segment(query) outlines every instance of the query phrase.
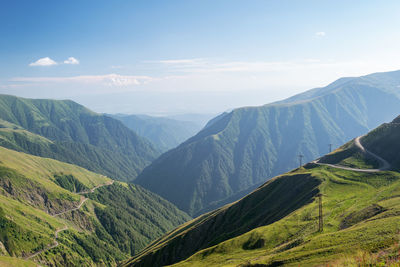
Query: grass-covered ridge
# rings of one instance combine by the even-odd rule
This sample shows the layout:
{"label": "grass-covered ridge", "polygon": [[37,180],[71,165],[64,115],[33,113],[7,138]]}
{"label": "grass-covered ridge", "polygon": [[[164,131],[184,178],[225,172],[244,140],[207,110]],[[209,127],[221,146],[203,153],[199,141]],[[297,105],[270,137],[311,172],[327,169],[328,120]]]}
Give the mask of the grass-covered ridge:
{"label": "grass-covered ridge", "polygon": [[398,153],[400,150],[400,117],[398,117],[390,123],[386,123],[377,128],[363,138],[363,142],[366,148],[375,153],[379,155],[385,159],[391,164],[393,169],[400,170],[400,154]]}
{"label": "grass-covered ridge", "polygon": [[[400,191],[400,174],[393,172],[386,172],[378,174],[364,174],[320,166],[307,170],[302,170],[298,172],[309,173],[323,181],[319,189],[323,195],[324,227],[323,233],[318,233],[318,206],[317,201],[304,206],[283,219],[269,225],[257,228],[241,236],[228,240],[210,248],[201,251],[175,266],[202,266],[206,265],[221,266],[237,266],[241,264],[255,264],[301,266],[311,266],[328,263],[349,255],[358,251],[377,252],[393,245],[399,241],[398,232],[400,228],[398,224],[400,207],[400,200],[397,196]],[[376,212],[369,212],[375,207],[380,207]]]}
{"label": "grass-covered ridge", "polygon": [[134,179],[140,171],[154,159],[159,153],[148,140],[139,136],[134,132],[123,125],[120,121],[91,111],[75,102],[67,100],[63,101],[40,99],[28,99],[7,95],[0,95],[0,146],[40,156],[53,158],[65,162],[72,163],[119,180],[129,181]]}
{"label": "grass-covered ridge", "polygon": [[[67,265],[84,266],[101,265],[114,266],[119,262],[137,253],[151,241],[189,219],[190,217],[165,200],[140,187],[118,182],[111,184],[111,180],[103,175],[93,173],[80,167],[51,159],[34,156],[0,147],[0,255],[22,258],[27,258],[37,252],[43,250],[43,252],[28,259],[43,264],[61,266]],[[55,244],[55,232],[61,229],[56,240],[59,245],[48,250],[48,246]],[[9,258],[4,258],[4,261],[14,262]],[[92,192],[87,189],[98,188]]]}
{"label": "grass-covered ridge", "polygon": [[[387,171],[364,172],[347,170],[311,163],[286,174],[275,178],[244,198],[213,212],[204,215],[178,228],[149,246],[141,254],[125,263],[130,266],[161,266],[165,265],[186,266],[317,266],[327,264],[341,266],[343,262],[388,263],[399,260],[396,250],[400,241],[400,197],[400,174],[394,165]],[[396,122],[378,128],[361,139],[362,144],[371,151],[380,144],[387,144],[385,158],[392,163],[397,163],[386,155],[396,154],[398,142],[395,137],[399,135],[400,128]],[[359,150],[354,148],[352,141],[322,159],[333,164],[351,162],[353,168],[363,169],[373,167],[370,163],[370,157],[362,155]],[[318,231],[318,194],[322,194],[323,220],[323,232]],[[258,225],[253,223],[241,233],[242,226],[251,221],[258,221]],[[309,186],[301,187],[308,181],[313,181]],[[246,202],[254,203],[249,207],[245,205]],[[357,259],[358,255],[364,255],[362,260]],[[230,217],[225,215],[230,212],[235,215]],[[208,236],[211,241],[203,242]],[[380,151],[375,148],[374,153]],[[289,183],[292,178],[295,182]]]}

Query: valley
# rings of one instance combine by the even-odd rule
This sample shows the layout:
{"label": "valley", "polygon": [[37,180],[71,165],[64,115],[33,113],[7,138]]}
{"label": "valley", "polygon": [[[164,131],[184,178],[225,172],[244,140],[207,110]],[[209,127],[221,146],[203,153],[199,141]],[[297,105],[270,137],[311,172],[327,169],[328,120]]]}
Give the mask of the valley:
{"label": "valley", "polygon": [[[399,114],[399,98],[392,84],[400,80],[400,72],[390,72],[337,81],[326,87],[311,90],[283,101],[256,107],[239,108],[222,114],[209,121],[203,129],[186,140],[181,136],[181,144],[163,153],[164,148],[146,133],[141,136],[128,124],[134,122],[144,129],[160,129],[159,138],[166,140],[187,126],[148,117],[125,117],[121,122],[106,115],[97,114],[71,101],[38,100],[2,95],[0,99],[0,241],[0,263],[21,266],[39,264],[49,266],[253,266],[259,264],[267,266],[283,265],[287,266],[333,264],[354,260],[353,253],[365,255],[365,262],[396,260],[386,255],[396,250],[397,215],[400,159],[398,155],[399,117],[364,134],[385,118]],[[324,231],[318,231],[318,197],[322,197]],[[327,144],[342,144],[327,155]],[[299,154],[310,163],[297,167]],[[385,108],[372,106],[371,102],[385,102]]]}
{"label": "valley", "polygon": [[310,90],[282,101],[258,107],[243,107],[221,115],[211,121],[199,133],[175,148],[161,155],[142,171],[135,182],[169,200],[182,210],[195,217],[226,204],[225,200],[234,201],[240,199],[270,178],[286,172],[300,165],[298,155],[302,155],[304,162],[309,162],[328,153],[328,144],[338,147],[351,139],[364,134],[386,121],[390,121],[400,113],[400,97],[397,86],[400,82],[400,72],[378,73],[360,77],[340,79],[325,87]]}
{"label": "valley", "polygon": [[[386,169],[367,171],[363,168],[365,164],[359,164],[359,168],[345,169],[336,163],[329,165],[313,162],[272,179],[241,200],[204,215],[178,228],[173,232],[160,239],[131,260],[125,266],[149,266],[153,264],[181,266],[274,266],[278,265],[291,266],[311,266],[326,265],[341,266],[345,264],[352,266],[358,261],[363,265],[380,265],[398,261],[397,249],[399,240],[398,227],[400,201],[398,195],[400,176],[396,170],[399,165],[392,165]],[[363,150],[363,145],[367,146],[368,140],[376,145],[387,142],[387,136],[397,136],[399,133],[397,119],[391,123],[385,124],[360,139],[355,139],[320,160],[325,161],[337,161],[359,156],[360,151],[367,158],[374,154],[368,154],[368,150]],[[318,204],[316,200],[318,194],[322,194],[324,231],[318,232]],[[193,240],[198,240],[195,245],[191,245]],[[186,249],[175,249],[183,245]],[[380,134],[383,128],[386,135]],[[397,149],[393,146],[388,152]],[[299,187],[301,183],[307,187]],[[353,150],[353,145],[359,149]]]}
{"label": "valley", "polygon": [[[0,167],[1,171],[0,190],[1,213],[0,220],[1,229],[0,238],[3,248],[0,254],[37,262],[46,265],[72,265],[89,266],[101,264],[115,266],[117,262],[132,255],[138,251],[154,238],[186,221],[189,217],[171,204],[155,195],[141,188],[112,180],[102,175],[93,173],[80,167],[3,148],[0,148]],[[116,207],[124,207],[124,211],[119,211],[116,217]]]}
{"label": "valley", "polygon": [[199,122],[193,121],[176,120],[168,117],[154,117],[143,115],[131,115],[117,114],[115,115],[108,115],[123,122],[126,126],[141,136],[150,140],[160,151],[165,152],[173,148],[174,148],[194,135],[203,127]]}
{"label": "valley", "polygon": [[321,1],[211,0],[193,1],[171,0],[136,1],[78,0],[61,1],[1,0],[0,8],[0,267],[304,267],[345,267],[400,266],[400,34],[400,1],[391,0],[375,1]]}

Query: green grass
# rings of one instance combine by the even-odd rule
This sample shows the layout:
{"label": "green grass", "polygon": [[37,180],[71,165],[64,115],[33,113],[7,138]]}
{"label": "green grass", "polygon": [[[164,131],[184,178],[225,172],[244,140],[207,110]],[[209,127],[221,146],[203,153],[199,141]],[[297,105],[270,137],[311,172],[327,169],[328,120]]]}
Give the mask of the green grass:
{"label": "green grass", "polygon": [[17,170],[23,175],[30,177],[30,179],[34,179],[38,182],[43,184],[48,190],[60,190],[60,187],[55,186],[53,182],[54,178],[54,174],[71,174],[79,178],[80,182],[87,187],[91,188],[97,185],[103,184],[111,180],[103,175],[94,173],[78,166],[51,159],[30,155],[1,147],[0,148],[0,159],[1,163],[9,168]]}
{"label": "green grass", "polygon": [[[0,194],[0,206],[3,212],[2,218],[3,226],[0,235],[4,244],[11,254],[15,256],[22,256],[34,252],[52,242],[53,240],[55,230],[64,226],[63,223],[42,211],[23,204],[18,201],[8,198]],[[8,246],[6,242],[11,242]],[[8,224],[8,227],[3,227]]]}
{"label": "green grass", "polygon": [[354,145],[354,140],[353,140],[340,147],[331,153],[330,153],[321,158],[319,162],[324,163],[335,164],[348,167],[362,169],[370,169],[379,168],[379,163],[376,159],[372,158],[364,153],[361,152],[359,148]]}
{"label": "green grass", "polygon": [[375,153],[379,155],[385,159],[391,164],[393,169],[400,170],[400,155],[398,152],[400,149],[400,142],[398,141],[400,137],[400,123],[385,123],[371,132],[366,136],[362,140],[366,148]]}
{"label": "green grass", "polygon": [[[376,252],[391,246],[400,240],[400,226],[398,222],[400,218],[400,198],[396,197],[400,194],[400,174],[396,172],[385,172],[377,174],[364,174],[325,167],[318,167],[310,170],[304,170],[300,172],[308,172],[319,179],[324,180],[320,187],[323,196],[324,228],[324,233],[317,233],[318,219],[317,221],[318,210],[316,202],[308,204],[292,213],[283,219],[269,225],[257,228],[238,237],[228,240],[210,248],[198,252],[185,261],[176,264],[173,266],[235,266],[248,263],[255,264],[284,264],[288,266],[310,266],[324,264],[339,258],[345,254],[362,250],[371,253]],[[340,226],[344,218],[349,215],[364,210],[373,204],[380,205],[385,211],[356,223],[348,228],[342,230]]]}
{"label": "green grass", "polygon": [[37,267],[38,265],[38,264],[32,261],[28,261],[12,257],[2,256],[0,256],[0,266],[5,267]]}

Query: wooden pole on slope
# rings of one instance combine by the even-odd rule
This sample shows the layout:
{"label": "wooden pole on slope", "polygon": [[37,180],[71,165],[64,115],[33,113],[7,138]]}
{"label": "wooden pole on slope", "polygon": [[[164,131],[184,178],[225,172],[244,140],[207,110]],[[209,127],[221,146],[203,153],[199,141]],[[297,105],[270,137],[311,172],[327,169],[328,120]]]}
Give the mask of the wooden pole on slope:
{"label": "wooden pole on slope", "polygon": [[323,230],[323,219],[322,204],[322,194],[319,194],[317,195],[319,199],[319,228],[319,232],[322,232]]}

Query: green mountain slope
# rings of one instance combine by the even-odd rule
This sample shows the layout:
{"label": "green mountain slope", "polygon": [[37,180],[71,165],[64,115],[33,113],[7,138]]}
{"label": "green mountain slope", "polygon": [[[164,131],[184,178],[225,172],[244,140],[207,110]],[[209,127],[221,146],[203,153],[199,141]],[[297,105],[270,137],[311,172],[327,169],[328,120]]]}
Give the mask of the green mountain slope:
{"label": "green mountain slope", "polygon": [[0,266],[3,262],[15,262],[10,257],[34,261],[43,265],[64,266],[93,266],[98,265],[115,266],[118,262],[136,254],[154,239],[188,220],[189,216],[179,210],[169,202],[139,186],[112,181],[104,175],[96,174],[80,167],[51,159],[34,156],[0,147],[0,257]]}
{"label": "green mountain slope", "polygon": [[364,146],[370,151],[374,153],[379,155],[385,159],[391,164],[393,169],[400,170],[400,153],[398,153],[400,150],[400,117],[398,117],[389,124],[384,124],[374,130],[363,139]]}
{"label": "green mountain slope", "polygon": [[116,179],[126,181],[133,180],[141,170],[153,160],[159,153],[150,143],[126,127],[119,121],[103,115],[97,114],[76,103],[69,101],[43,100],[27,99],[6,95],[0,95],[0,120],[1,134],[0,141],[2,146],[24,152],[44,157],[49,157],[62,161],[75,164],[96,172],[101,173]]}
{"label": "green mountain slope", "polygon": [[299,165],[299,154],[304,155],[303,163],[314,159],[328,152],[328,144],[339,145],[350,139],[362,134],[400,113],[400,102],[398,86],[400,82],[400,72],[393,72],[370,75],[358,78],[342,79],[324,88],[315,89],[287,100],[258,107],[251,107],[236,109],[216,119],[195,136],[176,148],[163,154],[142,172],[135,182],[164,197],[191,215],[197,215],[210,210],[218,203],[223,203],[234,196],[238,199],[248,192],[248,189],[258,185],[270,178],[285,172]]}
{"label": "green mountain slope", "polygon": [[[368,153],[353,149],[353,140],[337,150],[326,156],[325,160],[331,161],[335,160],[353,162],[353,167],[361,170],[345,170],[339,165],[329,166],[312,163],[270,180],[243,199],[197,218],[174,230],[152,244],[136,257],[125,263],[126,266],[161,266],[174,264],[173,266],[320,266],[386,266],[400,262],[398,255],[400,237],[399,233],[400,229],[400,173],[396,170],[398,166],[392,166],[394,170],[367,172],[363,170],[368,164],[363,160],[369,158]],[[361,142],[368,149],[378,148],[387,143],[389,138],[394,138],[400,134],[399,124],[395,121],[385,124],[361,138]],[[318,194],[322,194],[322,208],[323,230],[319,231],[319,199]],[[397,151],[398,140],[385,150],[388,154]],[[385,134],[378,134],[383,127]]]}
{"label": "green mountain slope", "polygon": [[162,151],[166,151],[175,147],[194,135],[201,129],[201,126],[195,123],[187,121],[180,121],[162,117],[153,117],[145,115],[131,115],[118,114],[114,115],[108,115],[121,121],[129,128],[136,132],[137,134],[146,138]]}

